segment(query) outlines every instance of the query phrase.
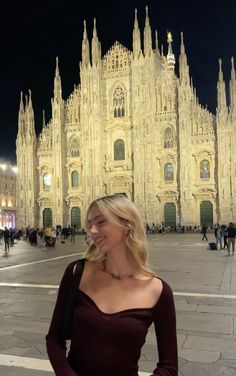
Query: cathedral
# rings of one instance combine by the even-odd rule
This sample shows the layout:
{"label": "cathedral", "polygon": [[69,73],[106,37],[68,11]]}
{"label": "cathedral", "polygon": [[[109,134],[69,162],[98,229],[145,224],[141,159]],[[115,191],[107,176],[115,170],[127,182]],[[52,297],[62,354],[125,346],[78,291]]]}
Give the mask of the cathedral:
{"label": "cathedral", "polygon": [[83,227],[85,211],[91,201],[100,196],[118,193],[124,193],[134,202],[141,213],[145,223],[164,224],[168,226],[176,225],[227,224],[231,221],[236,221],[236,120],[236,78],[233,57],[229,87],[229,104],[226,99],[226,89],[220,59],[217,89],[217,105],[216,114],[212,114],[207,108],[200,105],[190,77],[183,36],[181,35],[178,73],[175,67],[176,62],[172,47],[172,34],[167,35],[167,55],[159,48],[157,32],[153,35],[150,25],[147,7],[143,32],[140,31],[136,9],[134,18],[132,52],[117,41],[103,57],[101,53],[101,45],[94,20],[92,40],[88,38],[85,21],[82,44],[82,56],[80,64],[80,82],[67,99],[63,99],[58,59],[56,63],[53,97],[51,101],[52,117],[48,124],[43,121],[41,133],[37,136],[35,132],[33,104],[30,91],[24,102],[21,94],[16,145],[18,174],[17,183],[17,227],[31,226],[35,227],[76,225],[78,229]]}

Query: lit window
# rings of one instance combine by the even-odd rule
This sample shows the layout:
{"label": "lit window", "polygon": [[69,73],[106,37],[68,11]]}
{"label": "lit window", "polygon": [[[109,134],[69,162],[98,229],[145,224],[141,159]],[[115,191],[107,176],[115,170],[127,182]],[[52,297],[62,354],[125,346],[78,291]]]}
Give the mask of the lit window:
{"label": "lit window", "polygon": [[79,187],[79,173],[77,171],[73,171],[71,175],[71,183],[72,187]]}
{"label": "lit window", "polygon": [[124,90],[121,88],[123,87],[118,86],[115,90],[113,96],[113,111],[114,117],[124,117],[125,115],[125,99]]}
{"label": "lit window", "polygon": [[164,176],[165,181],[172,181],[174,179],[173,172],[173,165],[174,164],[168,163],[165,165]]}
{"label": "lit window", "polygon": [[119,139],[114,142],[114,160],[125,160],[125,145],[123,140]]}
{"label": "lit window", "polygon": [[49,190],[51,185],[51,174],[47,173],[46,172],[43,176],[43,186],[44,190]]}
{"label": "lit window", "polygon": [[202,160],[200,164],[200,179],[209,179],[210,177],[210,165],[208,160]]}

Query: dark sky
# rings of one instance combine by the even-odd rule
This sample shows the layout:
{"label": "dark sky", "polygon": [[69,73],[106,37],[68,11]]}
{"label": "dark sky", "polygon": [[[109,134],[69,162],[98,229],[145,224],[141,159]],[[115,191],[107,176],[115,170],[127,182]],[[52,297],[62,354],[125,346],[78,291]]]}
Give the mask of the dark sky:
{"label": "dark sky", "polygon": [[163,44],[166,55],[166,34],[168,29],[173,35],[173,49],[177,61],[179,56],[180,32],[183,31],[185,45],[191,76],[201,104],[208,107],[211,111],[215,113],[216,101],[216,86],[218,75],[218,58],[223,58],[223,70],[227,85],[231,67],[230,57],[234,55],[236,63],[236,1],[232,0],[127,0],[105,1],[101,0],[85,1],[78,0],[14,1],[9,0],[2,3],[0,15],[0,44],[1,48],[0,69],[0,122],[1,126],[0,141],[0,156],[5,156],[15,162],[15,141],[17,133],[17,127],[20,92],[23,91],[24,96],[31,88],[37,135],[41,129],[43,108],[46,112],[46,122],[51,119],[51,100],[53,93],[53,84],[56,56],[58,56],[63,93],[63,99],[67,98],[72,91],[75,84],[79,83],[79,63],[81,59],[81,47],[83,32],[83,20],[86,19],[89,38],[91,41],[94,16],[97,20],[97,26],[98,36],[101,42],[103,56],[116,40],[131,50],[132,44],[132,35],[134,16],[134,8],[138,9],[139,26],[142,34],[144,25],[145,13],[145,5],[149,6],[149,16],[154,38],[154,30],[157,29],[159,37],[159,45]]}

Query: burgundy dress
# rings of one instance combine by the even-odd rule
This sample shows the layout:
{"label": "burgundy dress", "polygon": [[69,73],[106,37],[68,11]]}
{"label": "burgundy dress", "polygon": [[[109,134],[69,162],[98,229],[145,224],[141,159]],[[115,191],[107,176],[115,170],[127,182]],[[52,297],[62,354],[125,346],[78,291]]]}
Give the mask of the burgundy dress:
{"label": "burgundy dress", "polygon": [[162,280],[163,288],[161,295],[157,303],[151,308],[132,308],[109,314],[102,312],[88,295],[78,289],[76,298],[77,302],[73,320],[73,334],[68,357],[66,353],[66,343],[60,336],[60,328],[65,300],[66,287],[69,283],[75,262],[67,266],[59,288],[58,296],[51,323],[46,339],[48,356],[56,375],[59,376],[138,376],[138,362],[149,326],[154,322],[157,341],[159,360],[153,374],[157,376],[177,376],[178,372],[176,328],[175,310],[172,291],[168,284]]}

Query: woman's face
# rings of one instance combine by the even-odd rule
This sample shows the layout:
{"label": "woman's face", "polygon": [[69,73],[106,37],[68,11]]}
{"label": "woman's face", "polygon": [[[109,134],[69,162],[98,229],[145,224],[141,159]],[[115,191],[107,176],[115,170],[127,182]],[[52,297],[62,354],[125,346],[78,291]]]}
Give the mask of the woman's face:
{"label": "woman's face", "polygon": [[113,249],[116,249],[121,247],[125,247],[125,241],[126,231],[124,227],[115,223],[110,222],[101,212],[95,205],[90,211],[88,218],[88,230],[90,234],[92,240],[97,247],[104,253],[108,252]]}

